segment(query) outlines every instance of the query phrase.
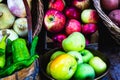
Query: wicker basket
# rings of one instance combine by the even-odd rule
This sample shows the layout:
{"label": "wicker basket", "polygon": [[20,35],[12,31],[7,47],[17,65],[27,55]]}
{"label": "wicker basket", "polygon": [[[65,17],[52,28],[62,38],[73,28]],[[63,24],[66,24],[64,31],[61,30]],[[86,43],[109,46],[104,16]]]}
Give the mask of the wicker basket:
{"label": "wicker basket", "polygon": [[41,80],[40,76],[39,75],[39,64],[37,59],[35,62],[31,64],[32,65],[27,68],[22,69],[16,72],[11,75],[7,76],[3,78],[0,78],[0,80]]}
{"label": "wicker basket", "polygon": [[112,38],[115,39],[116,42],[119,46],[120,44],[120,29],[117,25],[112,22],[114,21],[110,21],[112,20],[106,15],[108,14],[105,14],[105,13],[102,9],[101,7],[100,0],[93,0],[93,2],[94,6],[98,13],[98,14],[101,18],[103,22],[111,34]]}
{"label": "wicker basket", "polygon": [[42,1],[43,0],[32,0],[32,8],[31,13],[32,19],[33,33],[33,38],[36,34],[37,36],[40,32],[42,27],[44,14],[44,7]]}
{"label": "wicker basket", "polygon": [[[29,36],[27,39],[26,37],[26,39],[30,40],[28,38],[30,38],[29,37],[33,38],[34,38],[35,35],[39,35],[40,31],[41,31],[42,27],[44,12],[44,8],[42,2],[42,0],[32,0],[31,6],[31,10],[30,12],[30,8],[29,8],[26,0],[23,0],[25,6],[27,17],[26,15],[28,24],[28,30],[32,29],[31,30],[32,32],[31,36],[30,36],[29,35],[28,33],[28,36]],[[11,75],[7,76],[3,78],[0,78],[0,80],[40,80],[40,78],[38,74],[39,74],[39,63],[37,59],[32,65],[27,68],[22,69],[16,72]],[[7,0],[2,1],[6,3]]]}

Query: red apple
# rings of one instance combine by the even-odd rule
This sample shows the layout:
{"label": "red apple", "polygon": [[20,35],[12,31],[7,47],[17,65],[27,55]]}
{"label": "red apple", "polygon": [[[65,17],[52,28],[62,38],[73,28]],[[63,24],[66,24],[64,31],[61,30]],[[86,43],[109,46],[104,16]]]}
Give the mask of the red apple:
{"label": "red apple", "polygon": [[82,33],[86,35],[86,34],[90,34],[90,35],[97,31],[97,24],[89,23],[84,25],[83,25],[82,29]]}
{"label": "red apple", "polygon": [[86,45],[90,44],[90,40],[87,38],[85,38],[86,42]]}
{"label": "red apple", "polygon": [[72,7],[67,7],[65,10],[65,14],[68,18],[73,19],[80,19],[80,12],[77,8],[70,6]]}
{"label": "red apple", "polygon": [[73,0],[72,4],[76,7],[82,10],[89,8],[90,4],[90,0]]}
{"label": "red apple", "polygon": [[54,46],[57,47],[62,47],[62,41],[68,36],[64,35],[66,34],[60,33],[55,35],[52,37],[53,43],[54,41]]}
{"label": "red apple", "polygon": [[61,33],[61,34],[54,35],[52,39],[54,42],[62,42],[67,36],[66,35]]}
{"label": "red apple", "polygon": [[60,11],[64,11],[63,10],[65,6],[65,4],[64,0],[50,0],[49,4],[49,8],[52,8]]}
{"label": "red apple", "polygon": [[81,15],[81,19],[83,23],[97,23],[99,18],[99,17],[96,10],[94,9],[86,9],[82,11]]}
{"label": "red apple", "polygon": [[44,23],[47,30],[54,33],[60,32],[64,27],[66,20],[66,16],[65,18],[64,14],[57,10],[53,9],[49,9],[46,13],[44,19]]}
{"label": "red apple", "polygon": [[67,35],[69,35],[74,32],[80,32],[82,27],[81,23],[77,20],[75,19],[72,19],[68,20],[65,26],[65,31]]}

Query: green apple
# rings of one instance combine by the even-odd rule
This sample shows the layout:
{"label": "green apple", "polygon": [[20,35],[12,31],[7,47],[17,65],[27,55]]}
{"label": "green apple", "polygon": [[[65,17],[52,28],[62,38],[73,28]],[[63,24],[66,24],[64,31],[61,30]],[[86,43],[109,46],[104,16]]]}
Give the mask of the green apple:
{"label": "green apple", "polygon": [[52,59],[47,65],[46,69],[46,73],[49,75],[51,75],[50,72],[50,65],[52,61]]}
{"label": "green apple", "polygon": [[73,78],[74,76],[74,80],[94,80],[95,76],[95,72],[93,68],[91,67],[93,66],[88,65],[90,64],[84,63],[82,64],[78,64],[76,72],[75,71]]}
{"label": "green apple", "polygon": [[80,51],[84,49],[85,47],[85,38],[83,34],[79,32],[74,32],[70,34],[67,38],[62,41],[62,48],[66,51]]}
{"label": "green apple", "polygon": [[87,63],[87,61],[88,63],[90,59],[94,57],[94,56],[89,50],[85,49],[81,50],[83,51],[79,51],[82,56],[83,62]]}
{"label": "green apple", "polygon": [[60,55],[66,53],[62,51],[56,51],[51,55],[50,60],[52,60],[56,58],[56,57]]}
{"label": "green apple", "polygon": [[107,65],[100,57],[96,56],[94,57],[91,59],[90,59],[89,63],[94,69],[97,75],[100,75],[106,71],[107,67]]}
{"label": "green apple", "polygon": [[66,53],[69,54],[73,56],[76,60],[78,64],[79,64],[83,63],[82,55],[77,51],[70,51]]}
{"label": "green apple", "polygon": [[50,64],[50,73],[53,78],[57,80],[69,80],[74,74],[77,68],[77,62],[74,57],[69,54],[61,54],[61,55],[55,58]]}

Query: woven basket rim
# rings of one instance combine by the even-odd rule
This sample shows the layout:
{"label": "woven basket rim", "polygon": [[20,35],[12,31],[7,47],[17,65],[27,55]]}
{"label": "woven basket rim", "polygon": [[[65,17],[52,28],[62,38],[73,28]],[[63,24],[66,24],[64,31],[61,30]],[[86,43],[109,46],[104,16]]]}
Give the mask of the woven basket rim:
{"label": "woven basket rim", "polygon": [[98,13],[98,14],[107,28],[111,34],[112,38],[120,45],[120,27],[117,26],[107,15],[102,9],[101,5],[100,4],[100,0],[93,0],[93,4]]}
{"label": "woven basket rim", "polygon": [[39,35],[40,31],[41,31],[43,22],[44,12],[44,6],[42,0],[38,0],[39,3],[38,4],[37,12],[40,14],[38,14],[39,16],[38,17],[40,18],[37,18],[38,22],[35,29],[33,33],[33,38],[35,35]]}
{"label": "woven basket rim", "polygon": [[[32,37],[34,37],[35,35],[38,35],[40,32],[42,27],[42,23],[43,23],[43,16],[44,16],[44,6],[42,0],[36,0],[36,1],[34,1],[32,0],[32,2],[31,3],[34,2],[35,3],[34,6],[33,5],[31,5],[33,7],[36,8],[36,11],[35,12],[37,13],[37,15],[34,15],[37,16],[37,22],[36,22],[36,26],[34,26],[34,30],[33,30],[33,25],[31,24],[33,21],[32,20],[34,18],[34,16],[32,16],[32,13],[28,5],[27,5],[28,4],[26,0],[23,0],[25,6],[25,9],[26,9],[26,17],[28,22],[28,27],[30,27],[31,26],[33,31],[32,32],[33,32]],[[29,13],[27,14],[27,13]],[[29,21],[29,20],[31,20]],[[26,3],[25,3],[26,2]],[[36,3],[35,2],[36,2]],[[30,21],[31,21],[31,22]],[[30,24],[30,25],[29,24]]]}

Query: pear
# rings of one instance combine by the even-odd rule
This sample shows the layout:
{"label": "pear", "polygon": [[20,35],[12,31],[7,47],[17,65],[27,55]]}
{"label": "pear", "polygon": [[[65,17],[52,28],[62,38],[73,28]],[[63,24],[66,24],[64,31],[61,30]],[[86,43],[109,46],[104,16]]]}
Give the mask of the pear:
{"label": "pear", "polygon": [[72,32],[74,33],[70,34],[67,38],[62,41],[62,46],[65,51],[80,51],[84,49],[85,47],[85,38],[83,34],[79,32]]}
{"label": "pear", "polygon": [[6,4],[2,3],[0,3],[0,29],[4,29],[11,28],[14,22],[15,18],[14,14],[13,16],[12,14],[9,10]]}

